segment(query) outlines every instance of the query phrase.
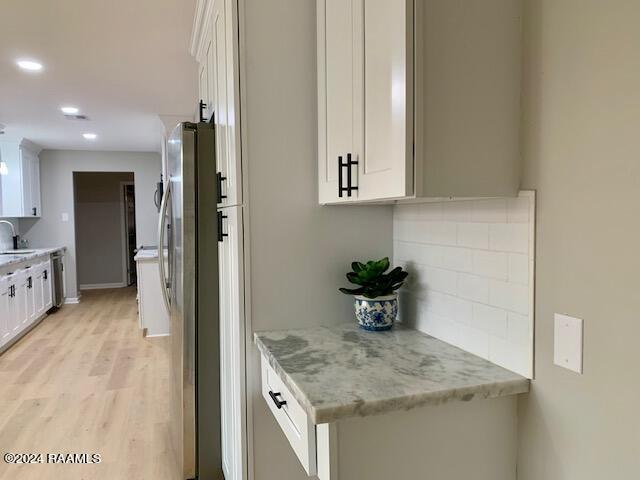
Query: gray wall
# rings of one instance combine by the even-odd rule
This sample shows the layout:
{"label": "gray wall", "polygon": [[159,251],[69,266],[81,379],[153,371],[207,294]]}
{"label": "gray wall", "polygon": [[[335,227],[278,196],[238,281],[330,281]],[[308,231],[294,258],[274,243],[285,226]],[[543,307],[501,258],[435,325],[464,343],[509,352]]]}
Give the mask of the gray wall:
{"label": "gray wall", "polygon": [[[104,172],[108,171],[123,172],[134,172],[136,196],[136,228],[138,245],[157,245],[157,223],[158,215],[153,199],[156,183],[160,179],[161,161],[159,153],[135,152],[108,152],[45,150],[40,154],[41,170],[42,218],[35,220],[27,219],[19,221],[22,233],[32,247],[66,246],[68,250],[66,258],[65,278],[68,297],[78,297],[74,215],[73,172],[90,171]],[[61,220],[62,213],[67,213],[69,217],[68,223]]]}
{"label": "gray wall", "polygon": [[123,227],[122,182],[133,182],[135,177],[132,173],[76,172],[74,177],[76,246],[76,256],[78,283],[81,287],[87,285],[122,284],[126,280],[123,271],[123,257],[127,253],[122,249]]}
{"label": "gray wall", "polygon": [[[640,339],[640,200],[640,55],[640,2],[631,0],[527,0],[525,20],[527,41],[524,102],[525,188],[538,189],[536,340],[536,375],[531,394],[520,401],[519,480],[600,480],[606,478],[637,479],[640,471],[640,385],[638,381],[638,343]],[[553,315],[555,311],[584,318],[584,376],[553,366]]]}
{"label": "gray wall", "polygon": [[[324,207],[318,205],[317,180],[316,2],[295,0],[246,0],[245,15],[246,65],[243,128],[246,141],[244,178],[247,182],[250,207],[248,229],[251,291],[251,317],[254,330],[289,328],[354,321],[352,299],[336,291],[347,282],[344,276],[353,260],[392,256],[392,211],[390,206]],[[248,341],[254,359],[249,364],[254,433],[255,480],[301,480],[308,479],[286,439],[260,394],[258,355],[253,342]]]}

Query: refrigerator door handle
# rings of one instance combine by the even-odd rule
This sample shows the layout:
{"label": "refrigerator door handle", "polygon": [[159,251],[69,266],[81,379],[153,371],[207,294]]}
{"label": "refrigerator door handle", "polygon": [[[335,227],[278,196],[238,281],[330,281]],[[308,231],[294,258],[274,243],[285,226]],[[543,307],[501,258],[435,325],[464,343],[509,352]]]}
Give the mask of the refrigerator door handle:
{"label": "refrigerator door handle", "polygon": [[171,182],[169,181],[163,196],[160,209],[160,213],[158,225],[158,261],[162,295],[167,311],[170,311],[171,303],[168,293],[168,289],[170,285],[166,275],[164,252],[164,244],[166,228],[166,218],[167,208],[171,194]]}

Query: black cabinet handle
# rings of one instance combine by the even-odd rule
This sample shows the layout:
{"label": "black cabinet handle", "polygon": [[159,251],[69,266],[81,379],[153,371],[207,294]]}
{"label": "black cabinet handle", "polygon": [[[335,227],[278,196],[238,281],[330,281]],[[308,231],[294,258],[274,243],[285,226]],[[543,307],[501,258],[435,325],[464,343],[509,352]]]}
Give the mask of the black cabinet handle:
{"label": "black cabinet handle", "polygon": [[43,272],[43,279],[46,280],[48,279],[48,272],[49,271],[45,270]]}
{"label": "black cabinet handle", "polygon": [[283,408],[281,407],[287,404],[287,402],[283,400],[279,400],[277,397],[282,395],[278,392],[274,393],[274,392],[270,390],[269,395],[275,404],[278,409],[279,409]]}
{"label": "black cabinet handle", "polygon": [[33,216],[37,216],[37,210],[35,206],[33,209],[32,207]]}
{"label": "black cabinet handle", "polygon": [[[347,161],[343,163],[343,157],[341,156],[338,157],[338,165],[339,169],[338,174],[338,193],[339,197],[343,197],[343,192],[346,192],[348,197],[352,197],[352,191],[358,190],[358,187],[352,185],[352,165],[358,165],[358,161],[352,161],[352,154],[348,152],[347,157]],[[347,185],[345,188],[343,185],[343,170],[345,167],[347,170]]]}
{"label": "black cabinet handle", "polygon": [[226,178],[228,177],[224,177],[221,172],[217,172],[216,176],[217,184],[217,204],[221,204],[223,200],[224,199],[228,197],[226,195],[222,195],[222,182],[228,179]]}
{"label": "black cabinet handle", "polygon": [[343,187],[343,168],[348,165],[347,164],[343,163],[343,158],[342,156],[338,156],[338,195],[339,197],[343,197],[343,192],[348,190],[347,188]]}
{"label": "black cabinet handle", "polygon": [[358,186],[352,186],[352,165],[358,165],[358,161],[352,161],[352,155],[350,152],[347,156],[347,164],[346,162],[347,170],[347,196],[351,197],[351,191],[358,190]]}
{"label": "black cabinet handle", "polygon": [[202,100],[200,100],[199,103],[199,114],[200,122],[205,122],[206,120],[204,116],[204,111],[207,107],[207,104]]}
{"label": "black cabinet handle", "polygon": [[32,278],[31,276],[29,277],[28,278],[27,288],[31,289],[33,286]]}
{"label": "black cabinet handle", "polygon": [[218,211],[217,214],[217,228],[218,242],[222,242],[224,241],[224,237],[228,237],[228,234],[224,233],[223,230],[223,220],[229,218],[220,211]]}

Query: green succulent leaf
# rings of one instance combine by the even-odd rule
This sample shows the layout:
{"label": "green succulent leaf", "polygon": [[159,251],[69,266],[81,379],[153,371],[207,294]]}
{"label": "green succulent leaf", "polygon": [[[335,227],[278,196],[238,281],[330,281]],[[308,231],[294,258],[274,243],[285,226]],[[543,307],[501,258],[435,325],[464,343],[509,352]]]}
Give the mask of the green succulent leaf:
{"label": "green succulent leaf", "polygon": [[352,271],[347,273],[346,277],[350,283],[361,286],[358,288],[349,289],[343,288],[338,289],[343,293],[351,295],[363,295],[369,298],[374,298],[394,293],[403,283],[408,276],[408,272],[402,270],[402,267],[396,267],[386,273],[390,266],[389,257],[378,260],[370,260],[365,263],[355,261],[351,263]]}

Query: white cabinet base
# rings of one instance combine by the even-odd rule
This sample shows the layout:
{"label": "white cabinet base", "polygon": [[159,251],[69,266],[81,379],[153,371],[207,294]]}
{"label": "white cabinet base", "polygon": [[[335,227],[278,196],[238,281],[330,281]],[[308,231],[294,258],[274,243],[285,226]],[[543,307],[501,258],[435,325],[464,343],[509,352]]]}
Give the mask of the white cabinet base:
{"label": "white cabinet base", "polygon": [[137,274],[138,302],[140,329],[149,337],[169,335],[170,326],[169,315],[162,299],[161,286],[157,258],[144,258],[137,261]]}
{"label": "white cabinet base", "polygon": [[335,423],[314,425],[266,359],[262,356],[262,396],[277,423],[292,447],[292,455],[296,456],[306,474],[320,480],[356,479],[379,480],[412,480],[426,478],[442,480],[459,480],[467,477],[476,480],[516,480],[517,440],[517,395],[470,401],[452,401],[445,404],[364,417],[349,418]]}

